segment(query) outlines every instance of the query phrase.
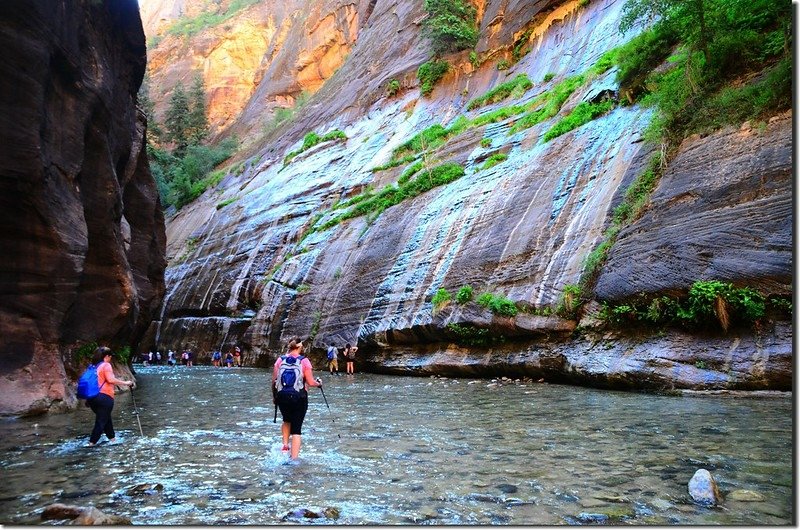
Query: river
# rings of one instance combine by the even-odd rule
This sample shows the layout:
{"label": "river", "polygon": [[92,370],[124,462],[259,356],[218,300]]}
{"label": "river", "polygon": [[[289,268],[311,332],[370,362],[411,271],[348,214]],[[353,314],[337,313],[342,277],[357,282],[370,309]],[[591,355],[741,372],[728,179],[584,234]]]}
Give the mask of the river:
{"label": "river", "polygon": [[[53,503],[92,505],[107,513],[131,517],[134,524],[210,525],[219,524],[274,524],[299,521],[321,524],[480,524],[543,525],[603,522],[662,525],[788,525],[793,521],[792,398],[678,397],[608,391],[528,382],[418,378],[364,374],[333,376],[321,371],[330,411],[318,389],[312,389],[304,431],[300,465],[286,465],[268,386],[269,372],[257,368],[137,367],[138,389],[117,397],[113,417],[122,444],[84,448],[94,415],[83,405],[73,413],[0,421],[3,476],[0,486],[0,524],[37,523],[42,508]],[[717,480],[725,500],[719,507],[701,507],[692,502],[686,486],[697,468],[707,468]],[[763,498],[754,502],[736,501],[732,492],[747,489]],[[159,484],[164,487],[136,495],[129,490],[141,484]],[[138,411],[143,437],[134,412]]]}

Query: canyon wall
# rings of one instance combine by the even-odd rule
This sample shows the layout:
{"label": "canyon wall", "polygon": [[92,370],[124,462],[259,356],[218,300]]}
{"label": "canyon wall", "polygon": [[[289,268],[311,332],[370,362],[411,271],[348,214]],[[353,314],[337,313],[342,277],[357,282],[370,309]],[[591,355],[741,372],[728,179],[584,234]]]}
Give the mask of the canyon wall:
{"label": "canyon wall", "polygon": [[145,117],[136,107],[136,95],[145,72],[145,42],[136,0],[51,2],[46,0],[0,2],[0,95],[0,198],[3,221],[0,243],[3,258],[0,267],[0,349],[4,358],[0,372],[0,414],[29,414],[75,407],[74,384],[79,369],[74,350],[94,340],[118,348],[138,341],[153,317],[164,293],[165,243],[164,219],[145,153]]}
{"label": "canyon wall", "polygon": [[[323,226],[342,212],[341,204],[363,192],[396,183],[408,164],[372,171],[390,160],[394,149],[431,125],[451,126],[462,115],[471,120],[509,105],[528,105],[570,76],[587,73],[605,52],[632,38],[617,31],[624,1],[478,2],[481,36],[472,61],[467,51],[446,57],[452,66],[430,95],[421,98],[415,69],[429,57],[427,40],[421,36],[422,4],[375,0],[364,3],[313,2],[271,56],[306,57],[303,68],[266,69],[229,129],[251,141],[221,183],[169,219],[167,289],[159,317],[150,325],[144,345],[161,350],[191,348],[204,360],[212,350],[243,346],[248,364],[269,365],[293,334],[312,338],[312,357],[319,363],[326,344],[359,343],[362,365],[373,371],[414,374],[528,375],[557,381],[620,388],[791,389],[791,329],[783,322],[758,331],[614,333],[594,329],[594,302],[579,322],[538,314],[557,305],[565,286],[579,283],[588,255],[596,248],[629,184],[644,170],[654,151],[641,137],[651,117],[647,107],[619,105],[605,115],[548,142],[543,134],[581,103],[618,97],[614,70],[586,78],[554,116],[528,129],[514,130],[519,115],[467,128],[424,157],[426,163],[454,162],[464,167],[465,176],[381,211]],[[686,140],[666,171],[643,217],[621,231],[590,297],[598,301],[623,301],[632,294],[683,294],[695,280],[719,279],[758,288],[766,295],[790,295],[792,282],[791,185],[791,114],[783,114],[758,127],[746,125]],[[473,302],[434,310],[431,298],[442,287],[453,293],[468,284],[476,291],[503,295],[533,311],[512,317],[496,316]],[[275,130],[258,130],[265,111],[283,94],[298,93],[309,68],[324,82],[289,122]],[[535,86],[510,99],[470,111],[467,102],[519,74],[526,74]],[[333,42],[346,26],[349,54],[329,76],[329,57],[309,42]],[[503,341],[485,346],[459,346],[451,324],[486,330]],[[347,136],[321,143],[284,161],[310,131],[322,134],[338,128]],[[399,80],[399,93],[390,97],[385,89],[390,79]],[[501,164],[486,168],[487,158],[500,153],[507,157]],[[269,19],[265,3],[247,10]],[[276,11],[290,17],[291,6]],[[313,32],[322,27],[328,38]]]}

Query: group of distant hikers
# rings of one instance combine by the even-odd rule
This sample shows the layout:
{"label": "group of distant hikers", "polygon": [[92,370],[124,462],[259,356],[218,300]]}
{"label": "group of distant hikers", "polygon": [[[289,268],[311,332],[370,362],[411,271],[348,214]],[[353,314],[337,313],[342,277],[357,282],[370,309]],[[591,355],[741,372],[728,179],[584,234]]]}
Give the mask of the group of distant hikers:
{"label": "group of distant hikers", "polygon": [[[322,379],[314,377],[311,361],[303,355],[304,345],[301,339],[295,337],[290,340],[285,354],[278,357],[273,365],[272,384],[273,402],[276,407],[276,421],[279,408],[283,421],[281,427],[282,445],[281,452],[290,454],[287,463],[299,463],[299,455],[301,444],[302,427],[308,408],[308,388],[319,387],[322,391]],[[77,397],[86,400],[86,405],[91,408],[95,415],[94,426],[86,446],[91,447],[97,445],[101,435],[105,434],[111,444],[117,443],[111,415],[114,404],[115,385],[135,388],[135,382],[119,379],[115,376],[110,362],[114,354],[109,348],[103,346],[96,349],[89,366],[80,377],[77,388]],[[347,374],[354,374],[353,366],[357,347],[347,344],[342,353],[347,363]],[[331,374],[338,373],[338,348],[331,344],[328,349],[328,364]],[[231,356],[241,352],[237,346]],[[220,359],[212,357],[212,363],[219,363]]]}
{"label": "group of distant hikers", "polygon": [[[341,353],[346,362],[346,374],[354,374],[354,365],[356,352],[359,348],[356,346],[352,346],[348,343],[347,343]],[[339,367],[338,365],[339,349],[332,343],[328,345],[327,353],[328,369],[331,374],[335,373],[339,374]]]}

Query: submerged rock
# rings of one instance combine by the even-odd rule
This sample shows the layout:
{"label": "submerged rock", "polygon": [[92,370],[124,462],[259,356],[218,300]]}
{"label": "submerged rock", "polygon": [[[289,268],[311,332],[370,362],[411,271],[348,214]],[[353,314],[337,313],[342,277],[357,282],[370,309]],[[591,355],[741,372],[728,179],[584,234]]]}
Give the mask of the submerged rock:
{"label": "submerged rock", "polygon": [[131,518],[115,515],[109,515],[93,507],[83,507],[72,505],[66,505],[58,503],[46,507],[41,514],[41,520],[71,520],[71,525],[85,526],[102,525],[132,525]]}
{"label": "submerged rock", "polygon": [[742,502],[761,502],[765,500],[765,497],[761,494],[757,492],[749,490],[744,489],[740,489],[731,492],[728,496],[728,499],[737,501]]}
{"label": "submerged rock", "polygon": [[163,485],[159,483],[145,483],[133,487],[127,490],[126,494],[130,496],[139,495],[152,495],[164,489]]}
{"label": "submerged rock", "polygon": [[709,471],[705,469],[698,469],[690,481],[688,487],[690,495],[695,502],[702,505],[711,506],[721,503],[722,498],[715,480]]}

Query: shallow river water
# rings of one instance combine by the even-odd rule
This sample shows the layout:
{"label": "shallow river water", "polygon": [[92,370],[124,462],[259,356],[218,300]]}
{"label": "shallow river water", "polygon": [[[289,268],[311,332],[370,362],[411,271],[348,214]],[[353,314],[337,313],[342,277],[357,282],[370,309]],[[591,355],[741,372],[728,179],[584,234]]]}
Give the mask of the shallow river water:
{"label": "shallow river water", "polygon": [[[330,412],[317,388],[311,390],[300,464],[286,466],[268,386],[269,371],[257,369],[138,367],[136,391],[118,396],[112,416],[122,444],[84,448],[94,417],[83,405],[75,413],[0,422],[3,479],[0,483],[0,524],[36,523],[42,508],[56,502],[96,507],[107,513],[131,517],[134,524],[275,524],[298,521],[321,524],[493,524],[536,525],[597,523],[670,525],[792,524],[792,403],[790,398],[669,397],[544,384],[399,377],[364,374],[334,376],[321,372]],[[721,506],[709,508],[692,504],[686,485],[698,467],[710,470],[726,498]],[[762,500],[745,502],[734,500],[737,489],[755,492]],[[146,483],[163,485],[163,489],[134,494],[130,489]],[[134,408],[134,397],[144,437],[140,436]]]}

